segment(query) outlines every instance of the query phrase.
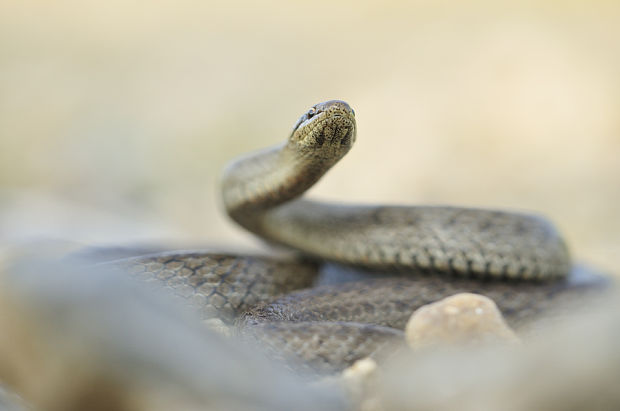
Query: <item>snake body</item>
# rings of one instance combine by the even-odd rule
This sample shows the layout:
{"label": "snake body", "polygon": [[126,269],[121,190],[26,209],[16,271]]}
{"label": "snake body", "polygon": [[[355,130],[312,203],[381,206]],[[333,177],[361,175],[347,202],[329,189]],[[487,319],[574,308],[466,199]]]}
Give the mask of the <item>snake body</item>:
{"label": "snake body", "polygon": [[568,277],[572,265],[565,244],[552,224],[541,217],[493,210],[423,206],[364,206],[321,203],[298,198],[349,151],[356,138],[355,113],[344,101],[328,101],[314,106],[299,119],[286,143],[237,159],[225,171],[222,183],[222,198],[228,214],[240,225],[266,240],[301,252],[315,261],[325,260],[387,274],[383,277],[293,291],[310,286],[316,274],[316,263],[307,261],[282,262],[268,258],[191,252],[158,254],[125,260],[119,263],[142,277],[158,279],[199,309],[206,319],[215,316],[237,324],[242,335],[262,341],[274,357],[291,358],[317,372],[329,372],[340,369],[402,338],[402,329],[409,315],[418,307],[459,292],[477,292],[493,298],[511,325],[518,326],[562,298],[584,290]]}
{"label": "snake body", "polygon": [[314,106],[299,119],[289,139],[282,145],[262,151],[234,162],[225,172],[222,185],[224,203],[230,216],[242,226],[264,238],[324,259],[371,269],[414,272],[452,273],[461,276],[503,277],[519,279],[551,279],[566,276],[570,268],[570,261],[566,247],[561,237],[552,225],[539,217],[507,212],[449,207],[428,207],[352,206],[328,204],[296,199],[349,151],[356,138],[355,112],[343,101],[328,101]]}

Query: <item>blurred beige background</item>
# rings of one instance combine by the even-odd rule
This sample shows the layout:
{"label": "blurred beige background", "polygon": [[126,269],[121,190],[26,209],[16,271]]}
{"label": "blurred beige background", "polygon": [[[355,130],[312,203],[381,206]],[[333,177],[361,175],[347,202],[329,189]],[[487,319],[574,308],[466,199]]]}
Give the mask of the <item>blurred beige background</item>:
{"label": "blurred beige background", "polygon": [[359,1],[167,1],[141,2],[113,0],[104,2],[8,0],[0,4],[0,245],[11,246],[49,239],[91,244],[131,244],[139,242],[253,247],[257,242],[229,222],[220,209],[217,186],[222,167],[236,155],[284,140],[299,115],[316,102],[334,98],[345,99],[356,109],[359,141],[349,155],[312,191],[312,195],[352,202],[443,203],[537,211],[551,217],[565,233],[576,257],[620,273],[620,160],[620,2],[612,1],[449,2]]}

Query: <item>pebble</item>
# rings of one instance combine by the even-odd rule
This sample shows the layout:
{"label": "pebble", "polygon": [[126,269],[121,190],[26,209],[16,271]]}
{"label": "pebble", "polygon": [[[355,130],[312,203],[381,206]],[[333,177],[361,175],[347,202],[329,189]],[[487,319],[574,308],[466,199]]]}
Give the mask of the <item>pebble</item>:
{"label": "pebble", "polygon": [[415,350],[422,348],[438,345],[470,344],[499,342],[510,343],[516,343],[520,341],[513,331],[508,327],[501,313],[494,302],[489,298],[478,294],[468,293],[460,293],[421,307],[413,313],[408,322],[405,329],[406,340],[409,346]]}

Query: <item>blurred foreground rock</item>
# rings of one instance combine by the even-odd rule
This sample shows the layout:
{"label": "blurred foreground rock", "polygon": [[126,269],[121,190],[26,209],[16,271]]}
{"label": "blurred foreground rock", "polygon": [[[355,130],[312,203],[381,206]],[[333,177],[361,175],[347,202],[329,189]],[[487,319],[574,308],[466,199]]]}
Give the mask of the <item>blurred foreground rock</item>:
{"label": "blurred foreground rock", "polygon": [[122,274],[107,270],[90,268],[88,272],[74,266],[38,260],[6,268],[1,277],[0,304],[0,379],[7,389],[17,393],[36,410],[56,411],[101,410],[286,410],[343,409],[342,401],[337,393],[313,389],[263,358],[258,348],[242,346],[211,332],[194,316],[176,306],[164,295],[145,289]]}
{"label": "blurred foreground rock", "polygon": [[382,410],[461,410],[465,411],[496,410],[516,411],[535,410],[605,410],[620,409],[620,392],[617,388],[620,377],[620,294],[615,290],[594,300],[584,301],[575,306],[575,313],[560,320],[544,321],[537,333],[524,340],[523,344],[442,345],[415,352],[402,352],[390,359],[382,371],[383,377],[365,395],[380,403]]}
{"label": "blurred foreground rock", "polygon": [[620,410],[620,393],[617,389],[617,383],[620,379],[620,292],[616,287],[596,297],[577,301],[571,306],[563,307],[573,311],[541,320],[536,327],[536,332],[525,336],[522,344],[514,344],[518,339],[510,329],[506,327],[493,302],[482,296],[465,293],[456,295],[423,307],[413,314],[408,328],[413,334],[413,350],[404,348],[379,364],[370,359],[360,360],[343,372],[339,378],[325,380],[325,384],[339,387],[349,396],[355,410],[364,411],[398,411],[403,410],[442,411],[461,410],[465,411],[590,410]]}

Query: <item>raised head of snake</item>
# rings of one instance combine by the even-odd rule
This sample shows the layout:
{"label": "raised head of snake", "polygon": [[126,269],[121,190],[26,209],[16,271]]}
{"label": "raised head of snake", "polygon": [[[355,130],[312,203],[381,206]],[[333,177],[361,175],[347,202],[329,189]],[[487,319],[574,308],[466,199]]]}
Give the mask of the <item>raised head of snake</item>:
{"label": "raised head of snake", "polygon": [[333,165],[348,152],[355,140],[356,130],[355,113],[344,101],[332,100],[317,104],[311,108],[299,118],[294,127],[288,142],[289,147],[296,156],[301,159],[307,157],[311,162],[322,161]]}
{"label": "raised head of snake", "polygon": [[231,164],[225,172],[222,184],[223,190],[223,201],[228,212],[234,219],[244,221],[244,225],[252,225],[256,218],[256,214],[272,208],[297,197],[309,188],[327,171],[349,151],[356,137],[355,112],[343,101],[333,100],[317,104],[304,113],[296,123],[290,136],[286,142],[239,159]]}

